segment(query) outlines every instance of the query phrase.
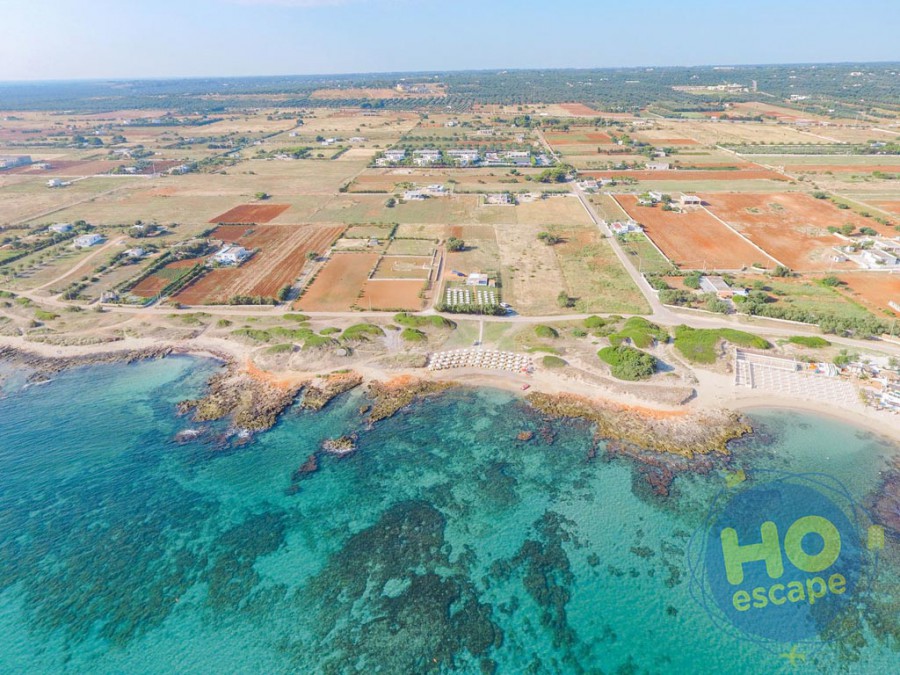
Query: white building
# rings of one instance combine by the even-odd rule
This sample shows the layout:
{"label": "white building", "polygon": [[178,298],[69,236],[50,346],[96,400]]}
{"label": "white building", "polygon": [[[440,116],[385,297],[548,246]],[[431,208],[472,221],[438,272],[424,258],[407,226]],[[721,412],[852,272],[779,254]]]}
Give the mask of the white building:
{"label": "white building", "polygon": [[102,235],[95,233],[91,233],[76,237],[73,241],[73,245],[78,248],[86,248],[91,247],[101,242],[105,239]]}
{"label": "white building", "polygon": [[53,232],[60,234],[67,233],[71,231],[73,227],[70,223],[58,223],[51,225],[48,229]]}
{"label": "white building", "polygon": [[646,164],[646,169],[650,171],[666,171],[670,169],[670,164],[666,162],[651,162]]}
{"label": "white building", "polygon": [[445,153],[459,164],[465,166],[480,161],[481,157],[480,151],[473,149],[451,149]]}
{"label": "white building", "polygon": [[384,159],[388,162],[394,163],[398,163],[404,161],[408,152],[404,149],[393,149],[391,150],[386,150],[384,153]]}
{"label": "white building", "polygon": [[627,221],[611,222],[609,226],[613,233],[617,235],[621,235],[634,232],[642,232],[643,228],[639,224],[632,220]]}
{"label": "white building", "polygon": [[423,191],[419,190],[409,190],[405,192],[403,197],[404,201],[421,201],[426,199],[427,195]]}
{"label": "white building", "polygon": [[27,155],[12,155],[10,156],[0,156],[0,170],[8,169],[17,167],[30,165],[32,162],[32,158]]}
{"label": "white building", "polygon": [[250,252],[243,247],[232,245],[226,245],[213,256],[214,261],[221,264],[238,265],[250,256]]}
{"label": "white building", "polygon": [[138,247],[124,251],[124,255],[129,258],[134,259],[138,259],[142,258],[146,255],[146,251],[142,248]]}
{"label": "white building", "polygon": [[466,285],[473,286],[488,286],[489,282],[488,275],[479,273],[470,273],[467,278]]}
{"label": "white building", "polygon": [[682,206],[702,206],[702,200],[700,197],[693,195],[681,195],[680,202]]}
{"label": "white building", "polygon": [[722,298],[729,298],[734,295],[734,291],[724,279],[720,276],[701,276],[699,282],[701,290],[706,293],[713,293]]}
{"label": "white building", "polygon": [[61,179],[55,178],[48,180],[47,186],[51,188],[57,188],[62,187],[66,185]]}
{"label": "white building", "polygon": [[441,152],[436,149],[421,149],[413,151],[413,160],[416,165],[420,166],[434,164],[440,162],[441,156]]}

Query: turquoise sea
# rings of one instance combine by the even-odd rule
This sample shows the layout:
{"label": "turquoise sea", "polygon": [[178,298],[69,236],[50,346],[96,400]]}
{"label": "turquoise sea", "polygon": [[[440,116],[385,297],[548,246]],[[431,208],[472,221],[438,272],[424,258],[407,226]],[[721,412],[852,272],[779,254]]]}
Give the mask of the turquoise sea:
{"label": "turquoise sea", "polygon": [[[8,376],[0,403],[0,673],[423,673],[634,673],[897,672],[900,654],[885,635],[898,633],[899,618],[874,601],[860,601],[858,625],[851,638],[814,650],[792,664],[779,650],[722,630],[692,595],[687,545],[725,481],[725,470],[676,476],[669,497],[656,496],[632,459],[606,457],[602,443],[591,460],[592,429],[570,421],[546,422],[509,394],[488,390],[460,390],[420,403],[368,429],[360,425],[361,392],[340,397],[320,414],[291,409],[274,429],[242,443],[223,424],[199,425],[200,437],[179,443],[175,436],[193,425],[174,412],[177,401],[198,395],[216,364],[201,359],[173,358],[130,365],[97,366],[64,372],[47,384],[24,387],[21,376]],[[804,414],[771,410],[754,413],[755,437],[735,444],[735,468],[825,472],[840,479],[861,504],[872,495],[895,447],[858,428]],[[344,459],[320,454],[318,472],[302,477],[293,475],[326,438],[358,432],[358,452]],[[880,564],[881,591],[897,588],[898,560],[886,554]],[[536,432],[531,442],[515,438],[524,429]]]}

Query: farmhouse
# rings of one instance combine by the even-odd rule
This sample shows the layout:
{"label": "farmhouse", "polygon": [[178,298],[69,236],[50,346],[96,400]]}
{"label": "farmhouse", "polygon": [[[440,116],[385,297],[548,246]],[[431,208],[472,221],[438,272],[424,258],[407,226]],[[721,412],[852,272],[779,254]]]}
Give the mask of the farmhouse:
{"label": "farmhouse", "polygon": [[73,245],[77,248],[86,248],[91,247],[103,241],[104,237],[102,235],[95,233],[83,235],[74,238]]}
{"label": "farmhouse", "polygon": [[423,191],[419,190],[409,190],[405,192],[403,197],[404,201],[421,201],[426,199],[427,195]]}
{"label": "farmhouse", "polygon": [[58,223],[50,226],[48,229],[52,232],[60,234],[66,233],[71,231],[73,227],[70,223]]}
{"label": "farmhouse", "polygon": [[488,286],[489,282],[488,275],[479,273],[470,273],[467,278],[466,285],[471,286]]}
{"label": "farmhouse", "polygon": [[689,206],[702,206],[702,200],[700,197],[693,195],[682,195],[680,202],[682,207]]}
{"label": "farmhouse", "polygon": [[238,265],[250,256],[250,252],[241,246],[226,245],[213,256],[214,261],[221,264],[232,265]]}
{"label": "farmhouse", "polygon": [[142,258],[146,255],[146,251],[142,248],[138,247],[124,251],[124,255],[128,258],[133,259],[138,259]]}
{"label": "farmhouse", "polygon": [[485,200],[487,204],[496,205],[511,205],[514,203],[510,193],[505,192],[503,193],[498,193],[486,195]]}
{"label": "farmhouse", "polygon": [[639,224],[632,220],[621,222],[612,222],[609,226],[613,233],[617,235],[621,235],[634,232],[642,232],[643,228]]}
{"label": "farmhouse", "polygon": [[879,248],[872,248],[862,252],[860,256],[864,263],[871,267],[880,266],[894,266],[898,265],[898,257],[896,252]]}
{"label": "farmhouse", "polygon": [[448,194],[448,192],[444,185],[440,184],[433,184],[426,187],[427,192],[433,196],[442,196]]}
{"label": "farmhouse", "polygon": [[13,155],[11,156],[0,156],[0,170],[10,169],[22,166],[26,166],[32,164],[32,158],[27,155]]}
{"label": "farmhouse", "polygon": [[60,179],[56,178],[48,180],[47,186],[51,188],[55,188],[62,187],[66,185],[66,183]]}
{"label": "farmhouse", "polygon": [[670,169],[670,164],[666,162],[650,162],[646,164],[646,169],[650,171],[666,171]]}
{"label": "farmhouse", "polygon": [[707,293],[713,293],[722,298],[729,298],[735,295],[735,291],[729,285],[721,276],[701,276],[699,281],[701,290]]}

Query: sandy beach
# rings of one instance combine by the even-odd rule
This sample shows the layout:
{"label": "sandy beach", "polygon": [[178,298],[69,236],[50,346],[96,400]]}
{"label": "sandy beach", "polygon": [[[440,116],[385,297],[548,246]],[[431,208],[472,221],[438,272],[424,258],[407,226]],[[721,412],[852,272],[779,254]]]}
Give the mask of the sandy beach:
{"label": "sandy beach", "polygon": [[[751,390],[735,387],[731,375],[697,369],[693,396],[684,404],[672,404],[641,393],[655,393],[659,389],[630,383],[603,385],[604,380],[588,381],[576,375],[584,371],[575,370],[575,378],[564,371],[537,367],[532,375],[465,368],[432,373],[422,368],[388,369],[365,362],[346,364],[362,376],[365,383],[386,381],[399,376],[409,376],[440,382],[452,382],[466,386],[500,389],[522,397],[532,392],[551,394],[572,394],[610,403],[651,416],[660,414],[679,416],[705,410],[726,409],[741,411],[768,408],[800,410],[845,421],[900,442],[900,418],[894,414],[864,406],[860,401],[840,408],[821,401],[799,399],[757,389]],[[260,350],[232,340],[201,336],[188,340],[162,341],[146,338],[127,338],[113,342],[88,345],[61,346],[26,340],[20,337],[0,336],[0,348],[7,347],[48,359],[88,358],[159,348],[169,348],[175,353],[215,359],[235,364],[250,376],[271,383],[297,385],[330,371],[263,370],[254,362],[254,353]]]}

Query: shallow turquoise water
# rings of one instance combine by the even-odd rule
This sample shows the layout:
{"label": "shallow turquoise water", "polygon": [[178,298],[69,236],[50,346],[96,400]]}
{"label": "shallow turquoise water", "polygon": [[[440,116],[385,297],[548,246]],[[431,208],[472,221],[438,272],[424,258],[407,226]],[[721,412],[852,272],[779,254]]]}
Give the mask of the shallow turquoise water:
{"label": "shallow turquoise water", "polygon": [[[368,429],[359,426],[359,394],[342,397],[319,415],[290,410],[276,428],[240,446],[224,436],[225,425],[208,425],[199,439],[179,445],[173,437],[191,424],[173,413],[175,402],[197,394],[214,367],[210,362],[176,358],[125,366],[104,366],[67,372],[48,384],[22,389],[17,381],[0,404],[0,672],[485,672],[839,672],[895,672],[898,656],[863,627],[865,641],[850,661],[831,646],[812,653],[793,670],[778,651],[721,631],[691,595],[686,549],[712,498],[724,485],[724,471],[677,477],[669,498],[655,496],[630,460],[588,459],[593,437],[587,425],[545,421],[505,393],[461,391],[428,401]],[[753,416],[761,434],[736,448],[738,466],[834,474],[862,501],[875,488],[887,455],[897,450],[847,425],[795,413],[762,410]],[[359,431],[359,452],[344,459],[321,455],[319,472],[297,481],[291,475],[326,438]],[[894,561],[887,560],[878,573],[894,579]],[[515,439],[525,429],[539,432],[530,443]]]}

